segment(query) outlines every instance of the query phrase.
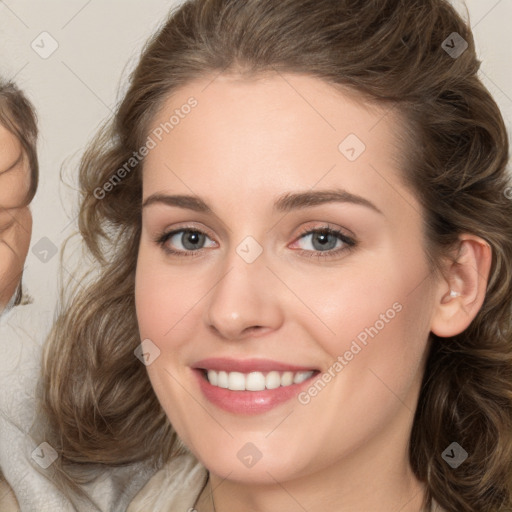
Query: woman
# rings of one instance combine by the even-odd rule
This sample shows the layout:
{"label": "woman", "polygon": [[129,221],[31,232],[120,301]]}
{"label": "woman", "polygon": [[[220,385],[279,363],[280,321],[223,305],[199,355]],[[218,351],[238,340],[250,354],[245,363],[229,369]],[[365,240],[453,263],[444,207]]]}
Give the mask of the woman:
{"label": "woman", "polygon": [[380,1],[286,0],[194,0],[176,9],[145,49],[114,120],[98,136],[84,155],[79,173],[82,196],[79,226],[96,267],[72,292],[52,331],[45,353],[43,403],[51,426],[44,436],[61,455],[53,468],[70,491],[89,478],[84,468],[147,462],[160,469],[134,499],[128,510],[271,511],[277,510],[496,511],[512,506],[512,359],[510,263],[512,259],[512,206],[507,197],[508,141],[503,119],[493,99],[477,77],[479,66],[470,29],[445,0]]}

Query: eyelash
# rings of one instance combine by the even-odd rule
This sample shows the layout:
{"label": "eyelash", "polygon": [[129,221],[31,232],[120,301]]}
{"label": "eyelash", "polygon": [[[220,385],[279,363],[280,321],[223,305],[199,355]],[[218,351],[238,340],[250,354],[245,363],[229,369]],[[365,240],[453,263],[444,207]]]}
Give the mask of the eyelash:
{"label": "eyelash", "polygon": [[[321,259],[334,258],[344,252],[353,250],[356,246],[357,242],[340,231],[328,225],[312,229],[304,229],[299,235],[296,240],[298,240],[307,235],[318,233],[326,235],[333,235],[346,244],[342,247],[334,250],[323,251],[307,250],[301,249],[297,251],[307,257]],[[210,238],[208,234],[194,227],[185,227],[179,229],[163,233],[157,237],[155,241],[166,253],[182,257],[197,257],[203,249],[179,251],[172,249],[165,245],[170,238],[179,233],[197,233],[202,234]]]}

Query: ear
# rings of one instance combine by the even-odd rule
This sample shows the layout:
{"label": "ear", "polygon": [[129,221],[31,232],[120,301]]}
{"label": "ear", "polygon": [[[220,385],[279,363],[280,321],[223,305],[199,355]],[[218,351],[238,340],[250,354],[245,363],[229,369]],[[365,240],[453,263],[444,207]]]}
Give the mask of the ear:
{"label": "ear", "polygon": [[457,255],[454,262],[448,263],[443,273],[445,278],[439,281],[431,324],[431,331],[438,336],[443,337],[454,336],[464,331],[470,324],[477,314],[484,302],[492,259],[492,251],[489,243],[479,237],[471,235],[461,235],[459,244],[456,249]]}

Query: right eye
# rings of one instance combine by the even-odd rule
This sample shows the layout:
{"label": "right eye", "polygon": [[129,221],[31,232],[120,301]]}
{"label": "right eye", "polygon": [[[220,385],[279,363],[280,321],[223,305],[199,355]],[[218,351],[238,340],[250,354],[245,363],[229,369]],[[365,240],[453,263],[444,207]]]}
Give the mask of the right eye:
{"label": "right eye", "polygon": [[[173,230],[162,234],[157,238],[156,242],[168,253],[180,256],[195,256],[201,251],[202,247],[194,247],[197,245],[203,245],[205,238],[209,238],[207,234],[196,228],[186,227],[177,230]],[[183,249],[176,250],[169,245],[181,244]]]}

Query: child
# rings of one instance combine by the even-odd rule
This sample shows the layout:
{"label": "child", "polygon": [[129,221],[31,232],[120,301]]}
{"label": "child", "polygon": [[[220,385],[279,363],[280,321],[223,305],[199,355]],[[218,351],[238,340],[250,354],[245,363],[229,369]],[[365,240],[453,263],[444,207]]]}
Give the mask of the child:
{"label": "child", "polygon": [[38,164],[36,148],[37,134],[36,116],[32,106],[21,91],[13,83],[0,83],[0,283],[0,312],[5,313],[14,306],[20,304],[22,299],[21,282],[24,263],[29,247],[32,225],[32,217],[28,206],[34,196],[38,181]]}
{"label": "child", "polygon": [[[36,115],[32,106],[23,93],[12,82],[0,82],[0,315],[4,316],[10,310],[22,301],[21,279],[30,241],[32,225],[32,216],[28,205],[33,198],[37,187],[38,175],[38,164],[36,146],[38,132]],[[12,489],[0,472],[0,497],[1,509],[6,512],[20,510]]]}
{"label": "child", "polygon": [[[38,161],[36,149],[38,131],[34,109],[22,92],[13,84],[0,81],[0,330],[0,391],[0,452],[0,511],[41,510],[71,511],[76,509],[56,488],[48,471],[42,475],[36,462],[45,449],[35,442],[30,430],[37,422],[33,423],[41,347],[38,343],[50,327],[52,311],[47,309],[45,304],[30,304],[22,295],[21,278],[30,242],[32,221],[29,205],[35,194],[38,182]],[[81,511],[111,510],[114,503],[122,507],[122,492],[129,489],[129,485],[141,486],[136,475],[141,467],[111,472],[112,476],[85,490],[90,499],[79,507]],[[130,483],[120,489],[114,483],[124,479]],[[149,475],[142,472],[144,482]],[[24,308],[13,308],[26,303]]]}

